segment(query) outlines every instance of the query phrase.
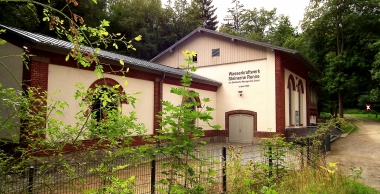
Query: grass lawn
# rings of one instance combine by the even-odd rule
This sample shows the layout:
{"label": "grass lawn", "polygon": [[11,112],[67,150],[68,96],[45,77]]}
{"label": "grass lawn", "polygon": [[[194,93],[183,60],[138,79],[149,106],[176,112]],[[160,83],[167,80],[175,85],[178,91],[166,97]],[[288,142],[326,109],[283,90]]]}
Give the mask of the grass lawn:
{"label": "grass lawn", "polygon": [[379,114],[377,119],[375,114],[348,114],[346,115],[354,116],[354,117],[367,119],[380,122],[380,116]]}

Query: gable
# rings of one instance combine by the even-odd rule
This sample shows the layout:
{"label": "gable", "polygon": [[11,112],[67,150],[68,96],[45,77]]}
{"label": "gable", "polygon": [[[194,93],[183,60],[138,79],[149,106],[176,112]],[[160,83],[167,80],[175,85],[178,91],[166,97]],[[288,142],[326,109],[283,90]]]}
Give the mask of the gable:
{"label": "gable", "polygon": [[[153,60],[154,62],[176,68],[185,63],[183,59],[184,57],[181,51],[188,50],[193,51],[197,53],[197,62],[193,65],[200,67],[210,66],[224,64],[234,63],[248,61],[261,60],[267,58],[267,48],[263,46],[257,45],[252,44],[235,39],[200,31],[196,33],[166,53],[162,56]],[[219,56],[213,56],[213,49],[219,49]]]}

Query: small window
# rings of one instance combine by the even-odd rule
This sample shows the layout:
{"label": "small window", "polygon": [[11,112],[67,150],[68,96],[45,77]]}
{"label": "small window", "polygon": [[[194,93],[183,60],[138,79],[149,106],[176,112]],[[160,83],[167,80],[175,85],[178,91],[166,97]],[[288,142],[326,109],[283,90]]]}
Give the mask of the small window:
{"label": "small window", "polygon": [[91,110],[92,117],[98,122],[100,122],[107,119],[107,115],[112,113],[113,112],[117,111],[117,109],[120,103],[120,101],[117,94],[109,88],[107,87],[98,87],[93,97],[93,102]]}
{"label": "small window", "polygon": [[192,61],[196,63],[197,61],[197,54],[194,54],[196,55],[192,57]]}
{"label": "small window", "polygon": [[212,49],[212,57],[220,56],[220,48],[216,48],[218,49]]}

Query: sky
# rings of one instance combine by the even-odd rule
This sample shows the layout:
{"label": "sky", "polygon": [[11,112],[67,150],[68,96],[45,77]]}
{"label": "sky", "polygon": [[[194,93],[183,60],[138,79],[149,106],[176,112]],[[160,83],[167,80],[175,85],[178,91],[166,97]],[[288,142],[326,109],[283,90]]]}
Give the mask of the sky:
{"label": "sky", "polygon": [[[304,11],[310,0],[240,0],[240,3],[243,4],[245,9],[251,9],[251,10],[255,8],[259,9],[263,7],[267,10],[272,10],[273,8],[277,8],[276,15],[283,14],[289,17],[291,22],[294,27],[299,25],[299,21],[303,19]],[[219,24],[224,23],[223,19],[228,13],[228,8],[232,8],[231,0],[213,0],[212,6],[217,7],[216,13],[218,17]]]}

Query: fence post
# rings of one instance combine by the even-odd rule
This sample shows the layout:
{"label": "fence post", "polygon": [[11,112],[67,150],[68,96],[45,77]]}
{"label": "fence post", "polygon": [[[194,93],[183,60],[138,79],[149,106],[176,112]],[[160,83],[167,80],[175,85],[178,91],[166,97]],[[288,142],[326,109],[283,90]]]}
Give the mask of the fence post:
{"label": "fence post", "polygon": [[311,144],[310,137],[308,137],[307,140],[307,163],[310,167],[311,163],[311,157],[310,148]]}
{"label": "fence post", "polygon": [[156,176],[156,157],[157,156],[153,155],[153,160],[151,162],[151,193],[154,194],[155,192]]}
{"label": "fence post", "polygon": [[223,172],[222,179],[223,193],[227,193],[227,177],[226,173],[227,165],[226,161],[227,155],[227,149],[224,145],[222,148],[222,155],[223,165],[222,174]]}
{"label": "fence post", "polygon": [[32,194],[33,192],[33,182],[35,170],[34,166],[30,166],[29,170],[28,185],[28,194]]}
{"label": "fence post", "polygon": [[268,154],[269,160],[268,158],[269,164],[268,163],[269,167],[269,178],[272,177],[273,165],[273,158],[272,154],[273,156],[272,150],[272,146],[268,146]]}
{"label": "fence post", "polygon": [[325,143],[325,151],[331,151],[331,143],[330,140],[331,142],[331,137],[329,132],[326,132]]}

